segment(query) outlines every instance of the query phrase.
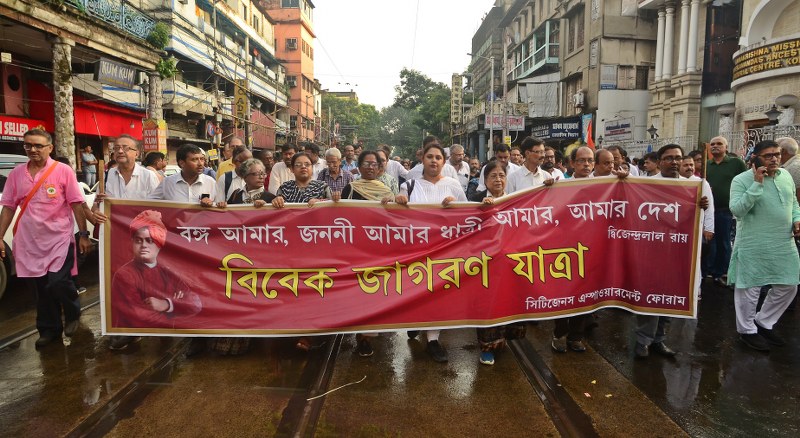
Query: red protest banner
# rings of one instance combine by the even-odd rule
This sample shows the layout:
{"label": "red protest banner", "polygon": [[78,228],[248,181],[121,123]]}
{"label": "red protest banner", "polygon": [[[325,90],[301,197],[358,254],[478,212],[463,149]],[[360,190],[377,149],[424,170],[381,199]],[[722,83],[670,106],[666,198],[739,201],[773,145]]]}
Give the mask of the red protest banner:
{"label": "red protest banner", "polygon": [[356,201],[319,203],[312,208],[296,205],[281,210],[237,206],[221,210],[157,201],[106,200],[104,209],[110,220],[103,229],[101,278],[104,332],[119,334],[278,335],[461,326],[485,326],[513,321],[560,317],[612,306],[640,313],[696,318],[695,271],[697,266],[699,181],[629,178],[623,181],[611,178],[560,181],[553,186],[515,194],[491,206],[464,203],[450,208],[428,205],[408,207]]}

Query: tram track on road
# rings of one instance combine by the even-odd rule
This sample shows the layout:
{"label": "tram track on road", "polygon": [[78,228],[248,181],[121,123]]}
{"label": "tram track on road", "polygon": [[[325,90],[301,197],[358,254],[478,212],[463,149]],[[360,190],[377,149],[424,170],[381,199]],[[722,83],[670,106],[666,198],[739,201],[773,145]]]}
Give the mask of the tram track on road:
{"label": "tram track on road", "polygon": [[[37,333],[37,330],[35,324],[31,324],[26,327],[15,332],[0,339],[0,351],[10,346],[15,343],[20,341]],[[99,297],[95,297],[87,302],[86,304],[81,307],[81,312],[86,310],[99,304]]]}
{"label": "tram track on road", "polygon": [[563,387],[541,357],[527,339],[511,340],[508,344],[521,368],[559,433],[565,437],[600,437],[595,429],[590,418],[577,404]]}

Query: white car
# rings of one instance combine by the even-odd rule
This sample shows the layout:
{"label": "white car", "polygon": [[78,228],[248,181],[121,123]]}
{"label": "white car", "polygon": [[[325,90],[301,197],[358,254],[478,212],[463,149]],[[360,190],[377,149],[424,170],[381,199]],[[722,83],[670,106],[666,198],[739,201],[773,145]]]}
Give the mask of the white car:
{"label": "white car", "polygon": [[[13,236],[12,227],[19,213],[19,208],[3,238],[5,246],[6,257],[0,264],[0,298],[2,298],[8,282],[9,275],[16,275],[15,268],[13,261]],[[28,161],[28,156],[9,154],[0,154],[0,197],[4,187],[6,179],[13,168]],[[83,192],[87,205],[91,206],[94,202],[95,194],[84,182],[79,182]],[[92,224],[87,223],[88,231],[92,232],[94,228]],[[76,224],[75,231],[77,234],[78,229]]]}

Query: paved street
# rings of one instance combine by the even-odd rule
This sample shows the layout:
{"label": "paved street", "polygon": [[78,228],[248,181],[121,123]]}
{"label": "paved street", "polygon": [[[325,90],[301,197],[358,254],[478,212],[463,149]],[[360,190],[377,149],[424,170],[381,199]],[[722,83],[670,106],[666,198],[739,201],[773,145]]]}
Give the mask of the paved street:
{"label": "paved street", "polygon": [[[527,339],[510,344],[491,368],[479,364],[474,329],[444,331],[442,341],[451,354],[448,364],[436,364],[428,358],[420,341],[408,339],[404,332],[385,334],[374,341],[375,355],[367,359],[355,355],[354,335],[319,337],[325,344],[307,354],[295,351],[288,339],[258,339],[248,354],[227,358],[208,352],[186,359],[187,339],[147,338],[129,351],[115,353],[107,350],[108,339],[99,334],[99,305],[86,308],[78,335],[37,352],[34,348],[35,334],[13,342],[13,333],[24,332],[33,324],[33,301],[18,281],[0,303],[0,364],[0,436],[111,436],[115,437],[174,436],[678,436],[718,437],[737,436],[795,436],[800,434],[800,420],[796,417],[800,384],[798,333],[800,318],[797,311],[787,312],[779,328],[790,344],[767,355],[746,350],[735,340],[731,291],[711,286],[705,288],[698,321],[674,319],[667,342],[681,352],[674,361],[653,357],[643,361],[633,359],[632,315],[612,308],[599,312],[598,325],[590,334],[588,353],[554,354],[549,346],[552,321],[529,326]],[[90,291],[81,296],[85,305],[97,300],[96,269],[87,267],[81,278]],[[327,396],[312,399],[333,389]]]}

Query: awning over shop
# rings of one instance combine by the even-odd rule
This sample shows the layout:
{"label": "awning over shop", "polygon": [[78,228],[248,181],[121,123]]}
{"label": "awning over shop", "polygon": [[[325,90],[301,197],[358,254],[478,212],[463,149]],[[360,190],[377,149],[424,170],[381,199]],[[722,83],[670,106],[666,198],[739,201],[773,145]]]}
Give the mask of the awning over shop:
{"label": "awning over shop", "polygon": [[[75,131],[76,135],[96,135],[100,137],[116,137],[122,134],[127,134],[139,140],[142,140],[142,119],[146,117],[145,113],[114,105],[106,101],[96,100],[76,94],[73,99],[74,107]],[[31,115],[43,121],[46,129],[52,133],[54,129],[54,121],[53,94],[51,89],[36,81],[28,81]]]}

